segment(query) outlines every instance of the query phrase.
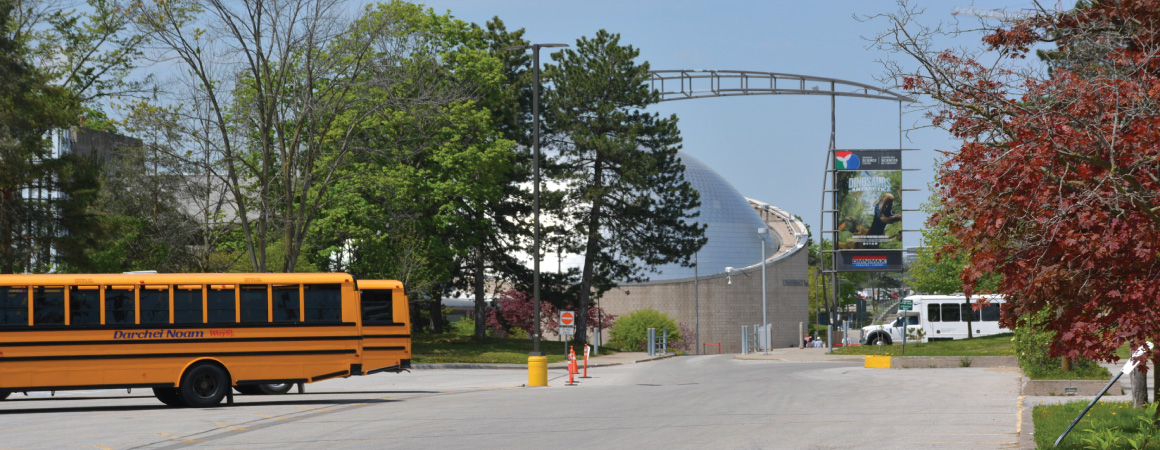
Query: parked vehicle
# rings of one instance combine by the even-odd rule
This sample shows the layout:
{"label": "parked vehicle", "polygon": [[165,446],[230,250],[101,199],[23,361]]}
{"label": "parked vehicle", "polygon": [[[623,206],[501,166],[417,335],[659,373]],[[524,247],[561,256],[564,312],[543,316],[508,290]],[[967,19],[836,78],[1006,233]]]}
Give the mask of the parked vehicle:
{"label": "parked vehicle", "polygon": [[964,339],[968,337],[968,325],[973,332],[973,336],[978,337],[1011,332],[1011,329],[999,327],[1000,305],[1005,301],[1001,295],[985,296],[987,303],[979,310],[974,310],[972,306],[979,296],[973,297],[969,304],[965,296],[927,295],[913,295],[903,299],[911,301],[913,310],[907,311],[899,311],[899,316],[889,324],[873,325],[862,328],[862,337],[860,342],[865,345],[889,345],[902,342],[903,324],[906,323],[907,340],[918,342],[927,342],[941,340]]}

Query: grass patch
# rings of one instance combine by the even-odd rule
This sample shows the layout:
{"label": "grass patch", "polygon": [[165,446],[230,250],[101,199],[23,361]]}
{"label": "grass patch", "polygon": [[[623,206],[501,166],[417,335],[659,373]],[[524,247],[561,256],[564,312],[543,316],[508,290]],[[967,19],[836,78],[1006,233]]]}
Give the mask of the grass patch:
{"label": "grass patch", "polygon": [[[489,337],[477,342],[473,337],[448,334],[437,334],[417,333],[412,336],[412,362],[416,364],[447,363],[508,364],[527,364],[527,358],[533,347],[532,340],[525,338],[501,338]],[[541,350],[547,353],[548,363],[565,361],[561,343],[552,341],[541,341]],[[601,354],[615,353],[601,346]],[[578,352],[578,359],[582,357],[582,348]]]}
{"label": "grass patch", "polygon": [[907,343],[904,355],[901,342],[897,342],[892,345],[869,345],[835,348],[834,354],[857,355],[898,356],[1015,356],[1014,346],[1012,341],[1013,333],[1002,334],[968,339],[922,343]]}
{"label": "grass patch", "polygon": [[1041,449],[1128,449],[1137,448],[1160,449],[1160,436],[1151,422],[1157,405],[1154,401],[1147,408],[1133,409],[1130,402],[1098,402],[1066,437],[1059,447],[1052,447],[1055,441],[1090,401],[1076,401],[1062,404],[1035,406],[1032,411],[1037,446]]}
{"label": "grass patch", "polygon": [[1099,380],[1110,381],[1111,375],[1107,369],[1101,366],[1092,363],[1089,365],[1074,365],[1072,370],[1068,371],[1064,371],[1058,367],[1049,369],[1037,368],[1029,369],[1025,368],[1024,371],[1028,378],[1034,380]]}

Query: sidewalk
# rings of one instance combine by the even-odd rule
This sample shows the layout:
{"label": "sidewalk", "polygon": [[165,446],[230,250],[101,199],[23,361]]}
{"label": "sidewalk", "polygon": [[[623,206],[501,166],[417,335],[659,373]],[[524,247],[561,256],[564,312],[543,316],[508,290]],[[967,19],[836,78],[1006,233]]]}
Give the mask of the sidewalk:
{"label": "sidewalk", "polygon": [[866,355],[846,355],[828,354],[829,348],[807,348],[799,349],[795,347],[788,348],[780,348],[770,349],[768,356],[762,352],[757,352],[745,354],[738,354],[733,358],[741,360],[762,360],[796,362],[863,362]]}
{"label": "sidewalk", "polygon": [[[674,357],[674,353],[660,354],[651,357],[645,352],[620,352],[615,354],[590,357],[588,363],[588,367],[603,367],[652,361]],[[443,369],[497,369],[524,370],[528,368],[527,364],[487,364],[465,363],[441,363],[439,364],[413,364],[411,369],[418,370]],[[548,369],[567,369],[566,361],[548,364]],[[577,355],[577,362],[582,368],[583,364],[583,355]]]}

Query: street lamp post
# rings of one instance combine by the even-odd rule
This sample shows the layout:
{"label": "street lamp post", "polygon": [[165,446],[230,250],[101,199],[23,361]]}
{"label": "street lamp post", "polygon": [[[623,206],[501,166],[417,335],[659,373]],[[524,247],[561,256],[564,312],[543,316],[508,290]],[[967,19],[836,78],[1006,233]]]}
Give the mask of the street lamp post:
{"label": "street lamp post", "polygon": [[695,332],[694,330],[695,338],[696,351],[698,355],[701,354],[701,350],[699,328],[699,251],[695,253],[695,262],[694,266],[695,280],[694,286],[695,294]]}
{"label": "street lamp post", "polygon": [[764,348],[764,354],[768,356],[771,336],[771,334],[768,328],[767,312],[766,303],[767,305],[766,271],[765,237],[761,235],[768,235],[768,227],[761,227],[757,231],[761,240],[762,256],[762,312],[763,326],[762,331],[765,339]]}
{"label": "street lamp post", "polygon": [[529,45],[505,47],[505,50],[525,50],[529,48],[533,50],[533,146],[534,150],[533,159],[533,220],[534,224],[533,261],[533,268],[534,274],[533,283],[534,322],[533,345],[533,353],[537,356],[543,356],[540,346],[541,323],[540,276],[540,241],[539,200],[540,174],[538,164],[540,157],[539,118],[540,120],[539,107],[540,73],[539,52],[541,48],[567,47],[567,44],[533,44]]}

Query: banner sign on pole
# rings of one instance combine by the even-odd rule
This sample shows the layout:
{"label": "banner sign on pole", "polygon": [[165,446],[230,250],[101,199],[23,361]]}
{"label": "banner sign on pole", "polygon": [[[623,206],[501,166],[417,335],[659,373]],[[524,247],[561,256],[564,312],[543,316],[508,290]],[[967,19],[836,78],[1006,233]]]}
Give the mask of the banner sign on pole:
{"label": "banner sign on pole", "polygon": [[857,272],[898,271],[903,269],[902,246],[902,186],[901,149],[888,150],[835,150],[834,155],[834,203],[837,214],[835,222],[837,256],[835,268],[840,271]]}

